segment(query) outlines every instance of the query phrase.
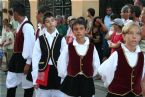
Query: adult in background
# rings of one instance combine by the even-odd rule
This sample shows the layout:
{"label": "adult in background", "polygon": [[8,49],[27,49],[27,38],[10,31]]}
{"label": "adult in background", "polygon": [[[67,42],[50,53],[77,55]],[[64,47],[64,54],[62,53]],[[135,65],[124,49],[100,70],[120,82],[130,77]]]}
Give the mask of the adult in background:
{"label": "adult in background", "polygon": [[43,17],[47,10],[48,11],[49,11],[49,7],[47,6],[41,6],[38,10],[36,18],[38,23],[37,29],[35,34],[36,38],[36,39],[43,34],[44,34],[42,30],[43,30],[44,26],[43,21]]}
{"label": "adult in background", "polygon": [[8,12],[9,22],[12,26],[12,32],[15,33],[18,26],[18,22],[16,20],[15,22],[14,16],[13,9],[10,9]]}
{"label": "adult in background", "polygon": [[112,7],[111,6],[107,6],[106,9],[106,16],[104,18],[104,23],[108,30],[109,32],[111,25],[110,15],[114,12],[112,12]]}
{"label": "adult in background", "polygon": [[91,28],[95,14],[95,9],[91,8],[90,7],[87,11],[87,29],[89,34],[91,30]]}
{"label": "adult in background", "polygon": [[23,4],[16,2],[13,7],[14,15],[14,19],[20,24],[17,29],[15,35],[14,47],[13,54],[8,65],[8,72],[6,80],[7,94],[7,96],[5,97],[15,97],[16,90],[17,86],[21,84],[23,89],[24,89],[24,97],[32,97],[33,95],[33,86],[32,82],[28,81],[26,78],[27,75],[30,67],[31,65],[31,61],[33,48],[35,40],[34,29],[31,23],[25,15],[26,12],[25,7]]}

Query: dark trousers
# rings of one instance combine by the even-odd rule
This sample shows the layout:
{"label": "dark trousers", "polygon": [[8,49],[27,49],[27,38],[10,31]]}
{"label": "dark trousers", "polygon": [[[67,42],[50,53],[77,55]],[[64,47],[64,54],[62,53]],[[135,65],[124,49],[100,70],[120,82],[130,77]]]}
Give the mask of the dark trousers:
{"label": "dark trousers", "polygon": [[[15,97],[16,92],[16,88],[18,87],[13,87],[15,88],[11,88],[7,89],[7,96],[5,97]],[[24,97],[33,97],[33,93],[34,89],[32,88],[28,88],[30,89],[24,89]]]}
{"label": "dark trousers", "polygon": [[130,93],[127,94],[123,96],[116,95],[114,94],[108,93],[106,97],[140,97],[142,96],[137,96],[134,94],[130,92]]}

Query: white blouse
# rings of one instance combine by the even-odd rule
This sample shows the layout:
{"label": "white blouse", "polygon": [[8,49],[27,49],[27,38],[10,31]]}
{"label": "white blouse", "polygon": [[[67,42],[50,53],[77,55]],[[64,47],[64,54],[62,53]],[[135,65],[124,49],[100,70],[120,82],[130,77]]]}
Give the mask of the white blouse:
{"label": "white blouse", "polygon": [[[102,80],[103,80],[105,86],[108,87],[111,83],[114,77],[114,74],[116,70],[116,68],[118,64],[117,65],[118,59],[118,54],[115,50],[115,52],[113,52],[109,58],[105,61],[103,62],[99,68],[99,70],[98,70],[100,75],[102,76]],[[124,49],[125,55],[130,66],[130,67],[134,67],[136,64],[138,58],[136,57],[138,57],[138,53],[141,52],[139,45],[138,47],[137,45],[136,50],[135,52],[131,52],[126,48],[124,44],[121,44],[123,51]],[[145,72],[145,62],[144,60],[144,65],[142,77],[143,79]],[[145,61],[145,56],[144,59]]]}
{"label": "white blouse", "polygon": [[[42,53],[41,50],[39,40],[39,38],[38,38],[35,43],[34,50],[33,48],[32,61],[32,66],[33,70],[32,71],[33,83],[35,86],[37,78],[38,74],[38,69],[39,69],[38,65],[41,58]],[[46,29],[42,30],[44,31],[44,35],[45,34],[49,44],[50,48],[51,48],[54,37],[56,37],[56,35],[58,32],[56,28],[55,30],[52,34],[48,33]],[[67,45],[65,38],[62,38],[60,52],[64,49]],[[51,58],[48,63],[48,64],[53,65]]]}
{"label": "white blouse", "polygon": [[[26,62],[27,64],[31,64],[32,59],[32,55],[33,49],[35,42],[35,37],[34,33],[35,33],[34,29],[32,25],[28,23],[27,23],[23,26],[22,30],[24,35],[24,41],[22,54],[23,58],[27,60]],[[25,21],[28,21],[28,19],[26,16],[24,20],[18,27],[16,32],[17,34],[22,25]]]}
{"label": "white blouse", "polygon": [[[59,76],[63,79],[66,77],[67,73],[67,68],[69,59],[68,50],[68,45],[61,53],[61,54],[58,60],[58,66],[57,64],[58,72],[58,76]],[[86,40],[84,44],[80,44],[76,41],[75,37],[73,41],[73,46],[75,46],[76,51],[79,55],[84,56],[86,53],[88,49],[88,47],[90,43],[88,38],[86,36],[85,39]],[[95,76],[97,74],[99,66],[100,66],[100,62],[99,58],[98,53],[95,47],[94,46],[93,57],[93,63],[92,61],[93,65],[92,63],[94,71],[93,76]]]}

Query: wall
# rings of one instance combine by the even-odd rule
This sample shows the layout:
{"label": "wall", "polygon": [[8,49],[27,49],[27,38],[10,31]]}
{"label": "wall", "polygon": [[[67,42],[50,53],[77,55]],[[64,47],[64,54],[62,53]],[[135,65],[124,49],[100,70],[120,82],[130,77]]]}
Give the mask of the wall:
{"label": "wall", "polygon": [[[8,12],[8,0],[2,0],[3,8],[7,9]],[[8,18],[8,14],[7,13],[3,13],[3,19],[6,18]]]}
{"label": "wall", "polygon": [[[95,9],[96,13],[96,15],[99,15],[99,0],[71,0],[72,2],[72,16],[78,17],[82,16],[86,17],[87,16],[86,11],[87,13],[87,9],[91,7]],[[31,21],[36,29],[37,25],[37,21],[36,19],[37,9],[37,0],[29,0],[30,2],[30,6],[31,12],[30,10],[31,14]],[[8,0],[2,0],[3,4],[3,8],[4,7],[8,9]],[[8,14],[7,16],[7,13],[3,13],[3,17],[6,18],[7,18]]]}
{"label": "wall", "polygon": [[95,15],[99,15],[99,0],[71,0],[72,2],[72,15],[76,17],[82,16],[86,17],[87,15],[87,9],[90,8],[90,7],[95,9],[96,13]]}
{"label": "wall", "polygon": [[35,0],[29,0],[30,2],[30,10],[31,14],[30,12],[31,16],[31,22],[32,22],[35,29],[37,28],[37,22],[36,18],[37,12],[37,1]]}

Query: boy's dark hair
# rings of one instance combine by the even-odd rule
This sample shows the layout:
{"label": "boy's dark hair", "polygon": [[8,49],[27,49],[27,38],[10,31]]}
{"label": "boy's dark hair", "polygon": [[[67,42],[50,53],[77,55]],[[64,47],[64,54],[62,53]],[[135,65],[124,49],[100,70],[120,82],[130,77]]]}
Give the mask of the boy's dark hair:
{"label": "boy's dark hair", "polygon": [[87,24],[86,21],[82,20],[78,18],[74,21],[74,22],[71,27],[73,31],[73,27],[78,24],[81,25],[82,25],[86,28],[85,29],[87,28]]}
{"label": "boy's dark hair", "polygon": [[113,20],[117,18],[118,18],[120,17],[116,14],[112,13],[110,16],[110,19]]}
{"label": "boy's dark hair", "polygon": [[43,14],[50,10],[51,9],[47,6],[45,4],[44,6],[40,6],[40,8],[38,10],[38,14],[41,13]]}
{"label": "boy's dark hair", "polygon": [[20,16],[25,16],[26,14],[26,10],[24,5],[18,2],[15,2],[13,6],[13,12],[17,12]]}
{"label": "boy's dark hair", "polygon": [[112,7],[109,3],[106,7],[106,9],[111,8],[112,10]]}
{"label": "boy's dark hair", "polygon": [[45,19],[48,17],[54,17],[54,15],[50,12],[46,12],[43,17],[43,23],[45,23]]}
{"label": "boy's dark hair", "polygon": [[141,11],[140,7],[136,6],[131,6],[130,9],[131,9],[131,13],[134,13],[136,17],[139,17],[141,13]]}
{"label": "boy's dark hair", "polygon": [[84,17],[80,16],[82,17],[78,17],[78,19],[80,19],[86,21]]}
{"label": "boy's dark hair", "polygon": [[94,17],[95,13],[95,9],[91,8],[90,7],[87,11],[91,14],[90,15]]}
{"label": "boy's dark hair", "polygon": [[11,9],[8,11],[9,15],[13,16],[13,10]]}

